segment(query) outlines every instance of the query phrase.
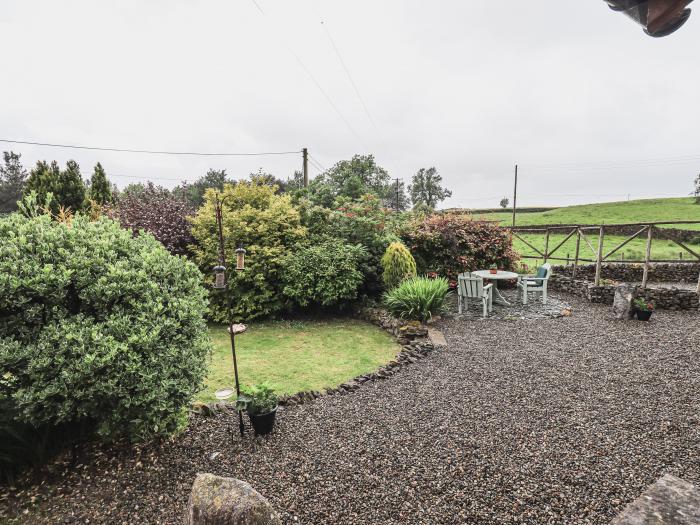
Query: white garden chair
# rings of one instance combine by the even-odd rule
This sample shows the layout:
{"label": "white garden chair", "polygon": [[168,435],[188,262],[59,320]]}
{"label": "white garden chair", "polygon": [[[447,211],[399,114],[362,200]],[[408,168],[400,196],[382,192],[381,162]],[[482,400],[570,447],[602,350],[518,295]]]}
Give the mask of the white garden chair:
{"label": "white garden chair", "polygon": [[547,303],[547,289],[548,281],[552,274],[552,269],[550,263],[546,263],[539,267],[537,273],[533,275],[518,276],[517,286],[521,294],[523,304],[526,305],[528,301],[528,293],[533,292],[541,292],[543,305]]}
{"label": "white garden chair", "polygon": [[483,308],[483,317],[487,317],[492,310],[493,298],[493,284],[484,285],[482,278],[470,273],[463,273],[458,276],[458,308],[460,315],[463,311],[463,305],[467,308],[469,299],[476,299],[481,300]]}

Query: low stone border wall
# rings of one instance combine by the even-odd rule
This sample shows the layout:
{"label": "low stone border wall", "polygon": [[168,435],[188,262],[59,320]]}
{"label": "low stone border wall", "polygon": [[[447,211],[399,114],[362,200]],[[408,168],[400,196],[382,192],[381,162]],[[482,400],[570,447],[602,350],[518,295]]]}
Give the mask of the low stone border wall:
{"label": "low stone border wall", "polygon": [[[649,269],[648,282],[665,282],[696,283],[700,274],[700,263],[652,263]],[[641,282],[643,275],[643,264],[624,264],[606,263],[601,266],[601,278],[625,282]],[[595,276],[595,264],[577,266],[576,277],[583,280],[593,281]],[[554,275],[572,277],[573,266],[558,265],[553,267]]]}
{"label": "low stone border wall", "polygon": [[[677,310],[691,310],[700,308],[699,296],[695,291],[675,288],[644,288],[640,285],[636,285],[634,292],[634,297],[643,297],[653,302],[658,309]],[[596,286],[591,281],[575,279],[554,273],[550,280],[551,289],[573,294],[585,298],[592,303],[613,304],[615,290],[615,286],[611,284]]]}

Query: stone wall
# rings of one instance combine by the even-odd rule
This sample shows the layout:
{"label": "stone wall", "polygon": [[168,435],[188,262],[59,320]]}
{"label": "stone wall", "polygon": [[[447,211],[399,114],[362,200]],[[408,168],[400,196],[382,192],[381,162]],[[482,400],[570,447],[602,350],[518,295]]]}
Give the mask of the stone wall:
{"label": "stone wall", "polygon": [[[673,288],[644,288],[640,285],[635,285],[634,297],[643,297],[653,302],[658,309],[677,310],[691,310],[700,308],[699,295],[693,290]],[[615,284],[607,284],[596,287],[592,281],[580,279],[574,279],[555,272],[550,279],[550,288],[582,297],[593,303],[613,304],[615,288]]]}
{"label": "stone wall", "polygon": [[[697,283],[700,272],[700,263],[651,263],[649,271],[648,282],[654,282]],[[626,264],[606,263],[601,266],[601,278],[625,282],[641,282],[643,274],[643,264]],[[593,281],[595,276],[595,264],[577,266],[576,274],[577,279]],[[553,266],[554,274],[571,277],[574,266]]]}

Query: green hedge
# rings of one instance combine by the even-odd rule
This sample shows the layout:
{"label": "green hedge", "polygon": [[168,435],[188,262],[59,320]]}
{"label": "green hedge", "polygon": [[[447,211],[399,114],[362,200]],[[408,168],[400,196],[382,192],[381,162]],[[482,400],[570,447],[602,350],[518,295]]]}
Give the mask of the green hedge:
{"label": "green hedge", "polygon": [[92,222],[80,215],[69,224],[53,222],[47,215],[29,219],[16,214],[0,220],[0,369],[0,424],[3,432],[12,433],[8,425],[50,432],[52,428],[80,425],[107,441],[123,437],[136,440],[173,431],[182,421],[183,409],[202,385],[210,345],[203,316],[207,308],[206,292],[201,285],[202,276],[194,264],[170,254],[150,234],[137,237],[107,218]]}

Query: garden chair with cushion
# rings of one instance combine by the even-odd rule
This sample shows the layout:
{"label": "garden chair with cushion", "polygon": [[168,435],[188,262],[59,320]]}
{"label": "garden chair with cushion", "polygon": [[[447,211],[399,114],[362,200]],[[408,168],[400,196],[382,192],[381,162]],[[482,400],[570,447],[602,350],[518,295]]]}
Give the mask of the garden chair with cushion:
{"label": "garden chair with cushion", "polygon": [[482,278],[470,273],[463,273],[458,276],[458,308],[460,315],[463,311],[463,306],[467,308],[469,299],[477,299],[482,302],[483,310],[483,317],[487,317],[488,313],[492,311],[493,297],[493,284],[484,285]]}
{"label": "garden chair with cushion", "polygon": [[547,289],[548,281],[552,274],[552,269],[550,263],[546,263],[539,267],[536,274],[519,276],[518,279],[517,286],[521,294],[523,305],[527,304],[529,292],[541,292],[543,305],[547,303]]}

